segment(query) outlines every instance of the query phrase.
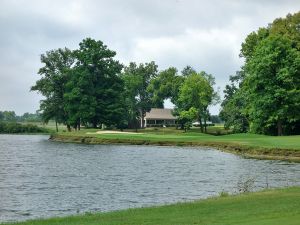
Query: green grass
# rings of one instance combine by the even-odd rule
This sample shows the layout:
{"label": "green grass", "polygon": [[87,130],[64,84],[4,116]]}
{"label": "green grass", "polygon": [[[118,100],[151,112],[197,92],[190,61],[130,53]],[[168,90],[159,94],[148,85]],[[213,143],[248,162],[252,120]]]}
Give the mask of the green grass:
{"label": "green grass", "polygon": [[287,149],[300,150],[300,135],[292,136],[271,136],[251,134],[233,134],[217,136],[206,134],[201,133],[195,129],[185,133],[181,130],[169,129],[161,129],[157,130],[151,129],[147,130],[138,130],[139,134],[87,134],[87,132],[93,133],[98,130],[90,129],[86,129],[76,132],[63,132],[59,134],[65,136],[91,137],[95,137],[100,139],[121,140],[145,140],[149,141],[162,142],[167,141],[176,143],[181,142],[201,144],[202,143],[223,143],[233,144],[241,146],[259,147],[266,148]]}
{"label": "green grass", "polygon": [[180,203],[171,205],[156,207],[132,209],[121,211],[80,215],[62,218],[55,218],[43,220],[38,220],[16,223],[14,224],[23,225],[110,225],[189,225],[193,224],[210,225],[235,225],[239,224],[246,225],[298,225],[300,220],[300,187],[289,188],[273,190],[269,190],[261,192],[233,196],[212,198],[188,203]]}

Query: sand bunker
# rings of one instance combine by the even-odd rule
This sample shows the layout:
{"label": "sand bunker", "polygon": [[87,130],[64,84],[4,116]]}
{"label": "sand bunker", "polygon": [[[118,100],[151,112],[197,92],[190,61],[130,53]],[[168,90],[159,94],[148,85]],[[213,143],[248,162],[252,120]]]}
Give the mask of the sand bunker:
{"label": "sand bunker", "polygon": [[142,134],[144,133],[129,132],[115,131],[106,130],[102,131],[98,131],[94,133],[95,132],[91,133],[93,132],[88,132],[85,134]]}

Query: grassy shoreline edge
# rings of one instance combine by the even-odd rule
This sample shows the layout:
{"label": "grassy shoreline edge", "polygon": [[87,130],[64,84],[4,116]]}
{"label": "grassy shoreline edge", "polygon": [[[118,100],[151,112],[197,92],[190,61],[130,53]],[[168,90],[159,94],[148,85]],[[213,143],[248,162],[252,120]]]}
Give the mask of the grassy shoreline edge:
{"label": "grassy shoreline edge", "polygon": [[240,145],[235,143],[225,142],[201,141],[188,141],[166,140],[162,139],[160,140],[142,139],[116,138],[88,136],[89,135],[66,135],[60,133],[56,134],[51,134],[49,139],[53,141],[70,143],[91,144],[115,144],[138,145],[146,145],[169,146],[190,146],[194,147],[198,146],[207,147],[212,147],[222,151],[231,153],[243,156],[243,157],[259,159],[282,160],[296,162],[300,162],[300,151],[295,149],[279,148],[274,148]]}
{"label": "grassy shoreline edge", "polygon": [[76,225],[94,225],[98,224],[115,225],[127,224],[134,225],[140,224],[157,225],[163,224],[166,225],[202,224],[209,225],[225,224],[264,225],[280,225],[278,224],[294,225],[298,224],[300,217],[300,187],[287,187],[289,188],[268,189],[256,192],[233,195],[212,197],[205,199],[158,206],[135,208],[109,212],[100,212],[80,214],[63,217],[57,217],[51,218],[30,220],[26,221],[9,223],[0,223],[2,225],[59,225],[63,224]]}

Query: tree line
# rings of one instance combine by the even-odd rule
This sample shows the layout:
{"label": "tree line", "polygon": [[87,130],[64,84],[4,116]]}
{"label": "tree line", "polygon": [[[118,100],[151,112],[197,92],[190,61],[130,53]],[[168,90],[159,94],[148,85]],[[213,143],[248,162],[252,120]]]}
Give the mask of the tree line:
{"label": "tree line", "polygon": [[[59,123],[65,124],[68,128],[80,129],[81,124],[87,127],[98,127],[103,124],[119,128],[131,128],[144,127],[144,118],[147,112],[153,107],[163,108],[164,99],[170,99],[175,106],[174,114],[178,116],[178,122],[181,128],[188,129],[193,121],[199,121],[201,131],[206,133],[206,121],[211,118],[208,107],[220,101],[217,91],[214,89],[215,81],[214,77],[204,71],[199,72],[188,66],[179,72],[174,66],[160,71],[154,62],[136,64],[134,61],[125,66],[115,59],[116,52],[111,50],[101,41],[86,38],[79,43],[79,48],[75,50],[64,48],[49,51],[41,55],[42,68],[38,72],[41,77],[31,89],[40,92],[45,98],[40,105],[41,118],[46,122],[52,119]],[[225,128],[232,129],[233,132],[249,132],[274,135],[293,134],[300,134],[300,12],[293,15],[289,14],[284,18],[277,19],[267,26],[251,33],[247,36],[241,47],[240,56],[244,59],[244,63],[240,70],[230,77],[230,84],[226,86],[224,92],[225,96],[222,102],[220,116],[225,123]]]}
{"label": "tree line", "polygon": [[29,113],[27,112],[20,116],[18,115],[13,111],[9,111],[5,110],[6,111],[0,111],[0,122],[42,122],[42,119],[40,114],[38,113]]}
{"label": "tree line", "polygon": [[139,64],[132,62],[127,65],[123,65],[115,58],[116,52],[109,49],[102,41],[86,38],[79,43],[79,48],[75,50],[64,48],[49,51],[41,55],[41,61],[43,65],[38,72],[41,77],[31,89],[40,93],[45,97],[40,103],[40,111],[43,121],[47,122],[52,119],[58,123],[65,124],[69,130],[78,129],[82,126],[95,128],[103,125],[121,128],[133,128],[144,127],[144,116],[153,107],[163,107],[164,99],[170,99],[176,106],[174,113],[179,116],[182,127],[193,120],[198,120],[202,131],[206,131],[206,122],[209,117],[208,107],[218,99],[218,94],[213,90],[214,77],[204,71],[198,72],[188,65],[180,74],[176,68],[172,67],[162,71],[158,71],[158,67],[153,61]]}
{"label": "tree line", "polygon": [[49,133],[49,130],[45,128],[37,126],[38,125],[28,124],[24,124],[16,122],[6,122],[0,121],[0,133],[3,134],[7,134],[26,133]]}
{"label": "tree line", "polygon": [[[24,113],[23,115],[19,116],[13,111],[9,111],[5,110],[6,111],[0,111],[0,133],[47,133],[50,131],[46,129],[32,124],[27,124],[28,123],[37,122],[41,122],[42,121],[39,113]],[[26,123],[26,124],[22,124],[22,123]]]}
{"label": "tree line", "polygon": [[225,127],[231,128],[236,132],[249,132],[274,135],[293,134],[300,134],[300,12],[293,15],[289,14],[284,18],[278,18],[266,27],[257,29],[257,31],[250,33],[242,44],[240,56],[244,58],[245,63],[237,73],[230,77],[230,85],[227,85],[224,91],[225,97],[220,115],[225,122]]}

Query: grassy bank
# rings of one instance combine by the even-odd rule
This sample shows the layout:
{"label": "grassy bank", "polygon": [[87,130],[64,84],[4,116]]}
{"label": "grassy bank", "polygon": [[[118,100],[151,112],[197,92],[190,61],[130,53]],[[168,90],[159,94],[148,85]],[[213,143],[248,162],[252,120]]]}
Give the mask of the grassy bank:
{"label": "grassy bank", "polygon": [[230,152],[241,154],[250,157],[269,159],[283,159],[287,160],[300,161],[300,136],[280,136],[282,137],[248,134],[234,134],[218,136],[200,133],[196,129],[185,133],[181,131],[169,129],[161,129],[159,130],[144,130],[136,134],[131,133],[111,134],[95,134],[96,130],[84,130],[77,132],[64,132],[52,135],[52,139],[58,141],[93,144],[106,144],[113,143],[154,145],[165,145],[188,146],[208,146],[213,147]]}
{"label": "grassy bank", "polygon": [[300,187],[294,187],[283,189],[271,190],[255,193],[224,197],[220,197],[197,201],[189,203],[180,203],[172,205],[156,207],[132,209],[107,213],[88,214],[61,218],[55,218],[43,220],[38,220],[16,223],[16,225],[94,225],[98,224],[109,225],[140,225],[144,224],[151,225],[186,225],[190,224],[217,225],[232,225],[236,224],[251,225],[294,225],[299,224],[300,218]]}

